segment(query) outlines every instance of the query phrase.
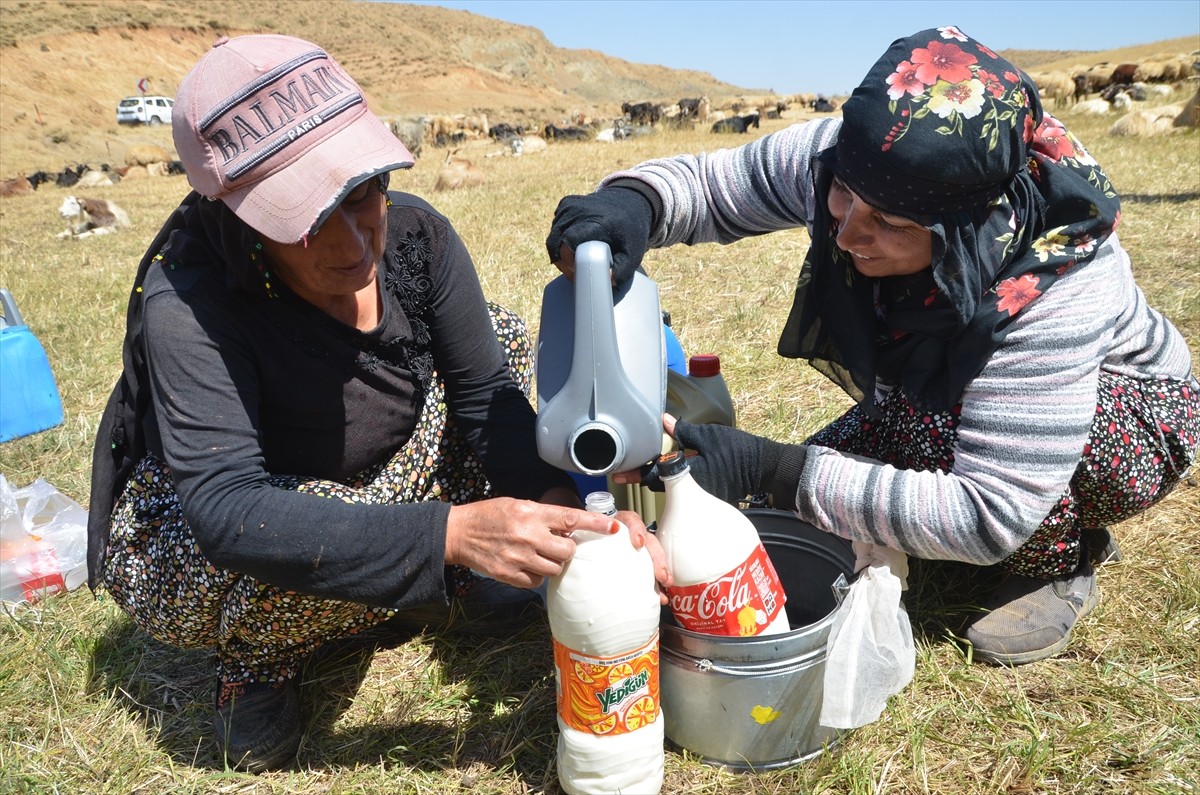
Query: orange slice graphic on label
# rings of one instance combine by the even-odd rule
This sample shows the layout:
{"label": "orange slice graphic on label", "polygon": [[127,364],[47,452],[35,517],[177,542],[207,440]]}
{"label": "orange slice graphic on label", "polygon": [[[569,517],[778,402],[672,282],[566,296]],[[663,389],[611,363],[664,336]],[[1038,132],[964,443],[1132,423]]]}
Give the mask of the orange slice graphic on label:
{"label": "orange slice graphic on label", "polygon": [[595,681],[589,670],[592,666],[576,661],[573,667],[576,680],[590,684]]}
{"label": "orange slice graphic on label", "polygon": [[598,734],[606,734],[610,732],[616,727],[618,717],[614,714],[610,714],[602,719],[591,724],[590,728],[593,733]]}
{"label": "orange slice graphic on label", "polygon": [[620,663],[611,667],[608,676],[608,683],[611,685],[619,683],[625,679],[634,675],[634,667],[629,663]]}
{"label": "orange slice graphic on label", "polygon": [[625,725],[627,730],[632,731],[654,722],[657,717],[657,706],[655,700],[649,696],[643,696],[631,705],[625,716]]}

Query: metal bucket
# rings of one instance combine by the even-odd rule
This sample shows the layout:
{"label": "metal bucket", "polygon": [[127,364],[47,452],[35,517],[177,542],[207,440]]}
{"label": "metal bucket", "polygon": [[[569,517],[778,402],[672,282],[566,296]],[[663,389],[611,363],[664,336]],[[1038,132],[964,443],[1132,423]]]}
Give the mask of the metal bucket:
{"label": "metal bucket", "polygon": [[660,680],[666,740],[674,747],[687,750],[708,763],[743,770],[765,770],[791,766],[811,758],[837,742],[841,732],[818,724],[822,704],[826,649],[834,612],[853,573],[854,557],[849,542],[823,532],[784,511],[751,508],[745,512],[756,527],[783,584],[791,632],[765,637],[738,638],[704,635],[680,628],[666,610],[660,630]]}

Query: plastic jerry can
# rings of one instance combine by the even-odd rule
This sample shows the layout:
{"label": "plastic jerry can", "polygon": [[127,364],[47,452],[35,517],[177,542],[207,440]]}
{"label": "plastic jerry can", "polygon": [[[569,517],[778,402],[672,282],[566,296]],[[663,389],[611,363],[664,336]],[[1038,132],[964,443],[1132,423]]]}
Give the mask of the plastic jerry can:
{"label": "plastic jerry can", "polygon": [[24,322],[9,290],[0,288],[0,303],[3,309],[3,316],[0,320],[0,443],[52,428],[63,422],[63,407],[50,365],[42,345]]}
{"label": "plastic jerry can", "polygon": [[537,447],[541,459],[564,470],[594,476],[637,468],[660,455],[666,388],[666,353],[657,284],[638,271],[629,282],[613,289],[610,276],[611,250],[606,243],[591,240],[576,247],[574,281],[560,275],[544,288],[536,357],[537,403]]}

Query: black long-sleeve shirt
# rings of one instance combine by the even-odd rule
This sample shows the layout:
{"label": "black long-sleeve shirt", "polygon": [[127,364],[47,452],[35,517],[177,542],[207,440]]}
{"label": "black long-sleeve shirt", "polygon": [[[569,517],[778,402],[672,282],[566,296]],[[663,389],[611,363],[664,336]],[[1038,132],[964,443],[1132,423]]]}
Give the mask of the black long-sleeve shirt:
{"label": "black long-sleeve shirt", "polygon": [[441,502],[366,506],[275,487],[267,479],[280,473],[342,481],[390,458],[412,435],[431,365],[445,381],[448,410],[481,459],[497,494],[532,499],[570,480],[536,456],[533,408],[509,375],[470,256],[449,222],[418,197],[392,192],[388,218],[388,243],[379,274],[384,307],[379,327],[366,333],[340,323],[261,275],[258,287],[231,284],[228,270],[195,255],[207,247],[214,257],[240,258],[247,252],[219,250],[228,243],[171,238],[159,264],[150,268],[142,286],[144,347],[153,402],[145,422],[148,450],[169,463],[184,513],[205,556],[214,564],[298,592],[395,608],[444,599],[443,570],[448,505]]}

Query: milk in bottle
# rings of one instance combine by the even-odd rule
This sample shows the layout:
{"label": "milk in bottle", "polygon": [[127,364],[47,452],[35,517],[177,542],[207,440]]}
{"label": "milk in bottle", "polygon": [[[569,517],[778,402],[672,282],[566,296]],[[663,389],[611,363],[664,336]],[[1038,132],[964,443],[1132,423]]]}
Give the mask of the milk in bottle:
{"label": "milk in bottle", "polygon": [[675,582],[668,592],[669,605],[676,622],[683,628],[703,634],[735,636],[753,636],[783,633],[790,631],[784,603],[787,599],[777,574],[752,522],[737,508],[704,491],[693,478],[684,452],[676,451],[658,458],[659,475],[665,486],[666,500],[656,535],[664,551]]}
{"label": "milk in bottle", "polygon": [[[615,795],[622,792],[655,795],[662,789],[664,758],[664,724],[659,703],[659,598],[649,551],[632,547],[628,529],[620,523],[618,532],[609,536],[577,530],[573,537],[577,548],[560,575],[549,579],[546,608],[553,637],[559,734],[557,760],[560,785],[570,795]],[[615,515],[615,501],[609,492],[595,492],[587,496],[587,510]]]}

